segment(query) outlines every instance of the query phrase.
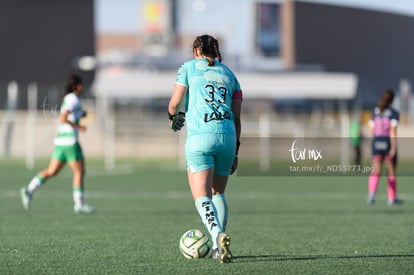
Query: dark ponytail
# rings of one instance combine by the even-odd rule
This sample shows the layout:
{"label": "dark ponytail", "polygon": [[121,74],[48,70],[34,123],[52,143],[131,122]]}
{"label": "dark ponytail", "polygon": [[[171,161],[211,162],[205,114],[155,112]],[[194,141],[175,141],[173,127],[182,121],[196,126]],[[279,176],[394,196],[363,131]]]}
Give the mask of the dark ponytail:
{"label": "dark ponytail", "polygon": [[383,94],[379,101],[378,106],[381,112],[382,112],[391,105],[394,99],[395,95],[394,91],[391,89],[388,89],[384,90]]}
{"label": "dark ponytail", "polygon": [[67,80],[64,86],[64,91],[65,95],[66,95],[74,91],[77,85],[84,83],[79,75],[71,75]]}
{"label": "dark ponytail", "polygon": [[221,53],[220,53],[218,40],[213,37],[209,35],[202,35],[197,37],[193,43],[193,49],[199,49],[201,55],[208,59],[208,63],[209,61],[209,66],[214,66],[214,59],[217,59],[220,63],[222,60]]}

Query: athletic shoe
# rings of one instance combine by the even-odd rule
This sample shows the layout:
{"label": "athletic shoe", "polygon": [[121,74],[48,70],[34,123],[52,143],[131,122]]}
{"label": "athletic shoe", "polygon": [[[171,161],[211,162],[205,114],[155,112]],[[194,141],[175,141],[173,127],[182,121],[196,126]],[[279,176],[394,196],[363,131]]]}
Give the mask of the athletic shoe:
{"label": "athletic shoe", "polygon": [[84,205],[75,205],[74,208],[74,212],[78,214],[87,214],[94,213],[96,210],[96,208],[87,204],[82,204]]}
{"label": "athletic shoe", "polygon": [[32,197],[32,196],[25,187],[24,187],[20,189],[20,192],[22,204],[24,208],[24,209],[29,210],[30,208]]}
{"label": "athletic shoe", "polygon": [[216,255],[215,257],[220,260],[221,263],[230,263],[232,260],[232,255],[229,248],[230,244],[230,236],[226,233],[222,232],[218,234],[217,239],[217,243],[218,249],[217,247],[218,254],[218,258]]}
{"label": "athletic shoe", "polygon": [[[213,250],[212,251],[212,252],[210,256],[212,259],[220,259],[220,254],[218,248],[217,248]],[[230,253],[231,255],[233,254],[231,253]],[[229,248],[228,249],[230,252]]]}
{"label": "athletic shoe", "polygon": [[403,204],[403,201],[399,199],[395,198],[397,199],[392,200],[388,200],[388,205],[391,206],[395,205],[399,205]]}
{"label": "athletic shoe", "polygon": [[212,249],[211,258],[215,259],[219,259],[220,258],[219,251],[217,248],[213,250]]}
{"label": "athletic shoe", "polygon": [[369,205],[374,205],[375,203],[375,195],[374,193],[370,193],[368,196],[367,203]]}

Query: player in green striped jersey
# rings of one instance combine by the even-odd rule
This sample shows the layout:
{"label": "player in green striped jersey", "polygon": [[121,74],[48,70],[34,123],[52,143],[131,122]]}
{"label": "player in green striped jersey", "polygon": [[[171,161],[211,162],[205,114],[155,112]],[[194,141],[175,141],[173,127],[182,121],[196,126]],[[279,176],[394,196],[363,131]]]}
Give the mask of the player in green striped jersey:
{"label": "player in green striped jersey", "polygon": [[83,83],[81,78],[75,74],[69,77],[65,86],[65,95],[61,105],[58,130],[54,142],[54,149],[52,157],[48,167],[40,172],[31,180],[27,186],[21,189],[21,196],[23,207],[28,210],[31,204],[33,194],[37,190],[50,178],[57,175],[67,162],[73,172],[73,191],[74,213],[90,213],[95,212],[95,208],[85,203],[84,198],[84,177],[85,173],[84,158],[81,147],[78,141],[78,132],[86,132],[86,127],[80,124],[81,118],[85,117],[86,113],[82,108],[80,103],[79,96],[83,90]]}

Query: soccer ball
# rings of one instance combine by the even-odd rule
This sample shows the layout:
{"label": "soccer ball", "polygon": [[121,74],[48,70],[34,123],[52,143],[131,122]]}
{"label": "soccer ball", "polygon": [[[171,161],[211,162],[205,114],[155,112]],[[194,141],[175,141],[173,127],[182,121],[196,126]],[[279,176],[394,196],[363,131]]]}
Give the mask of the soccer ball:
{"label": "soccer ball", "polygon": [[202,258],[208,255],[210,248],[209,238],[201,230],[195,229],[191,229],[184,233],[180,239],[180,250],[184,257],[189,259]]}

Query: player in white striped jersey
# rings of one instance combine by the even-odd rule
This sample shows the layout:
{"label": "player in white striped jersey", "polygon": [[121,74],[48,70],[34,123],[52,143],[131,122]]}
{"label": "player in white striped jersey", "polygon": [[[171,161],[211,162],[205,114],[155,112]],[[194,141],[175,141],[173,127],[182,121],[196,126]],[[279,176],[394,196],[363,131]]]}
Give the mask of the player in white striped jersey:
{"label": "player in white striped jersey", "polygon": [[81,118],[85,117],[86,113],[82,108],[80,102],[79,97],[83,90],[83,83],[81,78],[75,74],[69,77],[65,86],[65,95],[61,105],[58,130],[54,142],[54,151],[48,167],[40,172],[31,180],[27,186],[21,189],[21,196],[23,207],[28,210],[30,207],[33,194],[37,190],[50,178],[57,175],[67,162],[73,172],[73,189],[74,213],[90,213],[95,212],[95,208],[85,203],[84,198],[84,177],[85,173],[84,158],[81,146],[78,141],[78,132],[86,132],[86,127],[80,124]]}

